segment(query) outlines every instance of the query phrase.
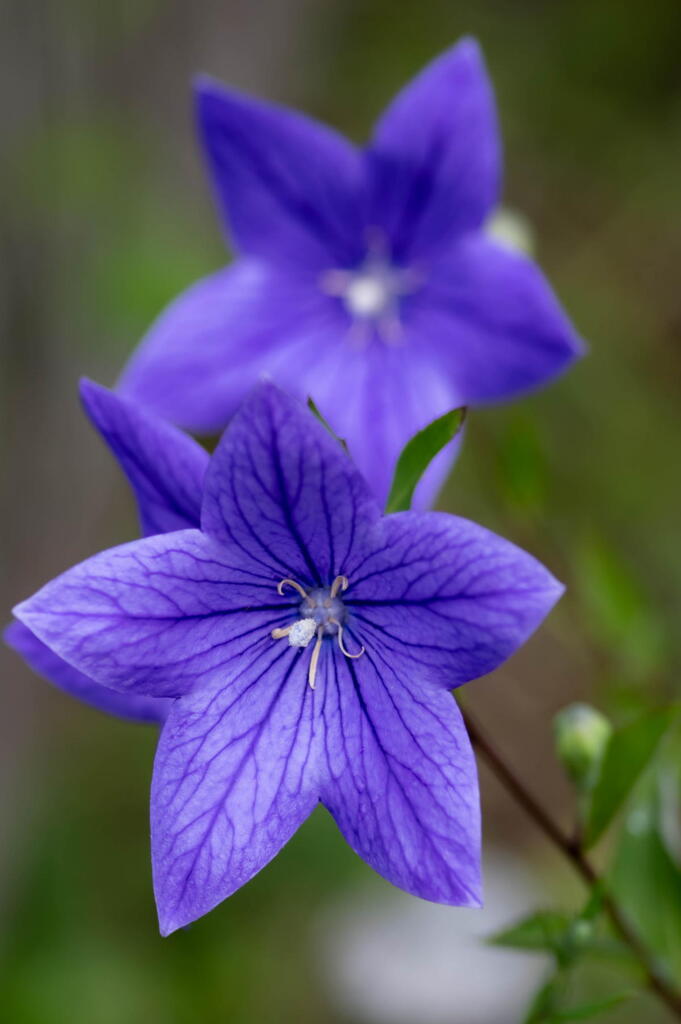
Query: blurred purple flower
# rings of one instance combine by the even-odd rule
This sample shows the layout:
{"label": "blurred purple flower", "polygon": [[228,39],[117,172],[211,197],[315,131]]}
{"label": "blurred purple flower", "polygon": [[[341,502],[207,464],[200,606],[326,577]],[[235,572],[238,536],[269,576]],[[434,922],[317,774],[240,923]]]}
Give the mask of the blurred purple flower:
{"label": "blurred purple flower", "polygon": [[[162,314],[123,373],[120,388],[167,418],[199,433],[220,430],[258,377],[267,376],[294,394],[313,397],[338,434],[348,440],[353,458],[381,501],[386,498],[396,457],[412,434],[452,407],[507,399],[545,383],[580,354],[581,344],[540,272],[528,259],[490,240],[484,226],[499,197],[500,167],[499,137],[491,87],[476,42],[465,40],[431,64],[401,92],[377,124],[371,143],[362,151],[326,127],[295,113],[201,80],[197,92],[199,128],[223,220],[241,257],[237,263],[195,284]],[[434,463],[417,495],[417,508],[430,504],[455,455],[452,447]]]}
{"label": "blurred purple flower", "polygon": [[[142,530],[145,536],[199,526],[202,482],[209,460],[208,454],[194,441],[172,426],[145,413],[134,404],[86,380],[81,383],[81,396],[86,413],[116,457],[130,483],[137,500]],[[4,640],[20,654],[35,671],[62,690],[105,712],[136,721],[159,722],[165,720],[171,701],[135,693],[121,693],[103,686],[57,655],[22,623],[15,620],[5,631]]]}
{"label": "blurred purple flower", "polygon": [[58,655],[105,686],[127,693],[174,699],[160,739],[152,789],[152,856],[161,929],[164,935],[206,913],[265,866],[320,801],[330,810],[351,846],[390,882],[427,899],[459,905],[479,904],[479,800],[474,759],[459,711],[448,690],[495,668],[528,637],[560,595],[562,588],[536,560],[478,525],[446,514],[405,512],[385,517],[349,458],[309,412],[270,384],[261,384],[236,415],[211,460],[203,489],[201,527],[147,538],[104,552],[65,573],[15,609],[16,616]]}

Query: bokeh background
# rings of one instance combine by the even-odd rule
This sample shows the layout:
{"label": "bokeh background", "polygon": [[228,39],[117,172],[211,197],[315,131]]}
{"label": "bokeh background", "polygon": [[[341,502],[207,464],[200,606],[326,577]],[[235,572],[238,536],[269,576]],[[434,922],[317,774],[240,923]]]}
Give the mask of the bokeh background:
{"label": "bokeh background", "polygon": [[[191,126],[189,80],[198,70],[313,113],[363,141],[381,108],[406,78],[465,32],[479,36],[496,86],[506,149],[505,205],[527,218],[539,259],[590,347],[590,355],[553,387],[519,404],[476,412],[441,507],[475,518],[533,551],[569,584],[568,595],[536,637],[501,671],[468,687],[465,697],[516,768],[564,824],[571,814],[570,792],[552,752],[551,717],[573,698],[590,700],[617,720],[678,695],[681,660],[681,60],[681,9],[678,0],[477,0],[120,0],[114,5],[85,0],[2,0],[0,235],[2,562],[2,614],[51,576],[95,551],[137,535],[132,502],[121,475],[78,409],[75,383],[82,373],[111,385],[129,352],[167,299],[226,258]],[[375,877],[344,844],[327,815],[319,810],[272,865],[208,918],[167,940],[158,937],[150,881],[147,804],[156,730],[115,721],[68,700],[2,650],[0,734],[0,1018],[14,1024],[271,1024],[288,1021],[375,1024],[515,1024],[546,969],[541,958],[489,948],[483,938],[535,906],[577,906],[583,895],[558,857],[482,767],[488,906],[483,914],[421,904]],[[615,874],[621,897],[669,970],[681,976],[678,769],[681,745],[666,744],[654,809],[643,792],[627,824]],[[625,962],[588,963],[575,979],[575,998],[625,988],[632,976]],[[642,998],[611,1013],[612,1022],[668,1020],[652,1001]]]}

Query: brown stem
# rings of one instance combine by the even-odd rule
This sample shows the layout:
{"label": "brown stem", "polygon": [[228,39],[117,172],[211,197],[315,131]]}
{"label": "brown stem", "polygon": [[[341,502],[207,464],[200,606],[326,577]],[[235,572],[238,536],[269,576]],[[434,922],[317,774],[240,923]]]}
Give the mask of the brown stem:
{"label": "brown stem", "polygon": [[[589,887],[601,884],[602,880],[583,851],[579,842],[567,836],[526,788],[524,784],[498,753],[467,711],[464,717],[471,740],[496,776],[555,846],[562,852]],[[643,968],[648,986],[667,1006],[677,1018],[681,1020],[681,994],[672,987],[655,962],[649,951],[612,896],[604,891],[603,906],[615,930],[632,951]]]}

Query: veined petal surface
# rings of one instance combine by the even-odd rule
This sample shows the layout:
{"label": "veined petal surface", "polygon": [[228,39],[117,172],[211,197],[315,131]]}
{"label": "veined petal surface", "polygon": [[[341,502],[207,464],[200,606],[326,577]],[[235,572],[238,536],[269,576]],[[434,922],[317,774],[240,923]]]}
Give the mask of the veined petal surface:
{"label": "veined petal surface", "polygon": [[227,671],[232,660],[281,623],[281,616],[295,605],[277,595],[270,580],[258,577],[240,558],[240,553],[213,542],[198,530],[185,530],[129,543],[94,556],[47,584],[39,592],[14,609],[14,615],[60,656],[102,685],[123,691],[161,697],[174,697],[200,686],[212,671]]}
{"label": "veined petal surface", "polygon": [[203,915],[247,881],[275,855],[319,802],[318,761],[313,723],[316,695],[308,688],[301,652],[275,645],[269,640],[262,640],[230,666],[229,676],[216,676],[201,690],[175,702],[163,731],[156,756],[152,794],[152,853],[155,890],[161,930],[165,935]]}
{"label": "veined petal surface", "polygon": [[351,577],[356,560],[362,555],[367,530],[379,517],[379,509],[360,474],[338,444],[307,409],[272,385],[261,384],[236,414],[214,454],[206,478],[201,528],[217,541],[238,549],[253,572],[276,582],[287,577],[309,586],[328,585],[340,572]]}
{"label": "veined petal surface", "polygon": [[425,899],[462,906],[479,906],[481,902],[480,857],[480,806],[475,761],[459,710],[450,694],[421,684],[411,665],[405,673],[384,651],[374,647],[356,664],[337,657],[327,665],[323,710],[325,774],[322,798],[352,848],[391,883]]}
{"label": "veined petal surface", "polygon": [[511,543],[467,520],[438,512],[423,513],[405,512],[383,518],[376,531],[372,551],[353,576],[353,589],[346,602],[356,632],[368,649],[378,648],[385,659],[393,659],[403,675],[417,674],[449,689],[494,670],[528,639],[562,594],[563,588],[541,563]]}

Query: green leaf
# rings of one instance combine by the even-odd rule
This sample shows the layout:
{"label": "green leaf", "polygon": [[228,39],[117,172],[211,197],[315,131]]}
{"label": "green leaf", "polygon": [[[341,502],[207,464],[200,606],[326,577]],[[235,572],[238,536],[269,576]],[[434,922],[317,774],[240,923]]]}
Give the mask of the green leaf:
{"label": "green leaf", "polygon": [[667,850],[660,833],[660,807],[654,779],[651,779],[628,813],[619,837],[610,879],[612,891],[644,942],[666,968],[670,978],[681,979],[681,869]]}
{"label": "green leaf", "polygon": [[663,709],[648,714],[614,732],[606,749],[598,779],[594,788],[586,817],[584,833],[584,847],[589,848],[597,842],[623,804],[650,761],[663,735],[671,723],[675,709]]}
{"label": "green leaf", "polygon": [[436,419],[410,439],[399,456],[386,506],[386,512],[391,513],[406,510],[410,508],[415,488],[432,459],[454,438],[461,428],[467,411],[462,407],[451,411]]}
{"label": "green leaf", "polygon": [[605,1013],[629,999],[634,993],[628,990],[604,999],[577,1007],[552,1012],[549,1016],[536,1019],[543,1024],[557,1024],[561,1022],[590,1019]]}
{"label": "green leaf", "polygon": [[346,440],[339,437],[335,432],[326,419],[320,411],[311,397],[308,397],[307,402],[307,406],[313,414],[330,434],[341,446],[345,453],[349,455],[349,450]]}
{"label": "green leaf", "polygon": [[559,971],[545,983],[534,996],[523,1024],[541,1024],[551,1019],[554,1013],[561,994],[565,987],[565,977]]}
{"label": "green leaf", "polygon": [[562,941],[571,923],[571,916],[559,911],[549,910],[536,912],[512,926],[494,935],[487,940],[489,944],[517,949],[555,952]]}
{"label": "green leaf", "polygon": [[569,987],[570,975],[559,969],[542,986],[534,997],[523,1024],[558,1024],[564,1022],[590,1019],[607,1012],[636,994],[628,990],[600,1000],[573,1007],[565,1007],[564,1003]]}

